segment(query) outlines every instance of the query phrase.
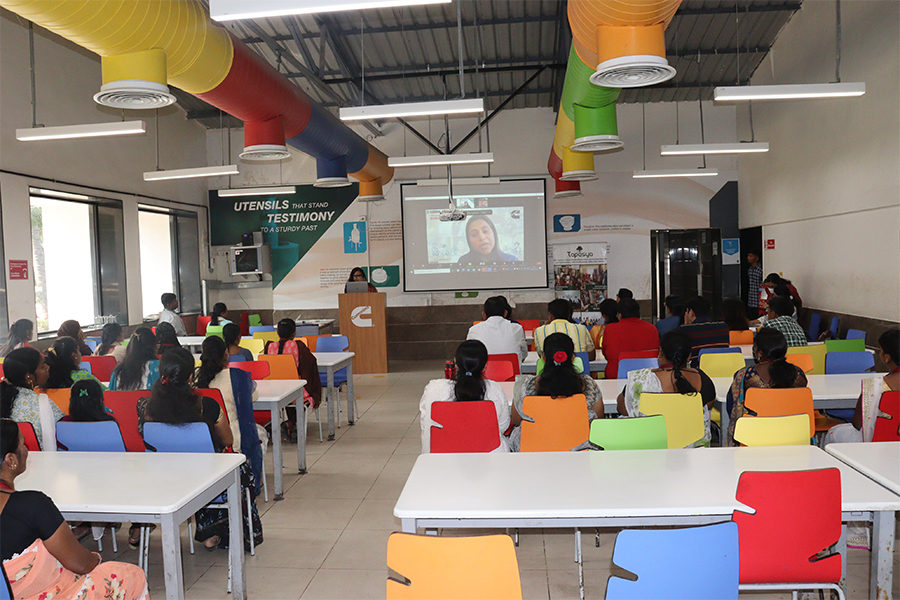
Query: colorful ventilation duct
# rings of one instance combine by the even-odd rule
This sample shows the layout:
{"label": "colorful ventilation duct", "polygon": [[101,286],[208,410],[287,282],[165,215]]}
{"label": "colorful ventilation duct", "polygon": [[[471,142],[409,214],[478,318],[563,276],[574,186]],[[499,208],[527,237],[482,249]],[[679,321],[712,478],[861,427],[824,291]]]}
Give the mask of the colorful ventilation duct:
{"label": "colorful ventilation duct", "polygon": [[[365,185],[369,196],[379,195],[383,184],[394,176],[385,155],[357,135],[227,31],[211,21],[204,5],[198,0],[0,0],[1,6],[101,56],[103,71],[103,86],[96,100],[101,103],[122,108],[156,108],[172,101],[167,86],[173,85],[249,124],[251,145],[277,145],[281,139],[324,164],[319,168],[335,178],[336,165],[344,164],[343,177],[348,173]],[[283,130],[278,134],[278,119]]]}

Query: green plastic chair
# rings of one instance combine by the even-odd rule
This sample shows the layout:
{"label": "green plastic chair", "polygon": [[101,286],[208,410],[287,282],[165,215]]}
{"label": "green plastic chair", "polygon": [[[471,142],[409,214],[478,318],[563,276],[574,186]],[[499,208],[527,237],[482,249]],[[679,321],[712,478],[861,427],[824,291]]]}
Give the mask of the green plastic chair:
{"label": "green plastic chair", "polygon": [[663,415],[631,418],[599,418],[591,421],[590,442],[608,451],[617,450],[667,449],[668,445],[665,418]]}
{"label": "green plastic chair", "polygon": [[260,315],[256,314],[250,314],[248,318],[248,326],[258,326],[262,325]]}
{"label": "green plastic chair", "polygon": [[[583,363],[581,357],[575,356],[573,359],[573,367],[577,373],[583,373],[584,371]],[[536,365],[536,375],[539,375],[543,372],[545,363],[543,358],[538,358]]]}
{"label": "green plastic chair", "polygon": [[827,352],[844,352],[865,351],[865,339],[847,339],[845,340],[826,340],[825,345],[827,349]]}
{"label": "green plastic chair", "polygon": [[211,326],[207,326],[206,333],[205,337],[217,336],[221,338],[223,337],[223,326],[220,325],[216,326],[209,325]]}

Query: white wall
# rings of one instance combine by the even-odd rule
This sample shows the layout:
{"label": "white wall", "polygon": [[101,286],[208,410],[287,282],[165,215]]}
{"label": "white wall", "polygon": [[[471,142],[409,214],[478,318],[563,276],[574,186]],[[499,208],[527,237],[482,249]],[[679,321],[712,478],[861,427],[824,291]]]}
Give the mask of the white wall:
{"label": "white wall", "polygon": [[[752,107],[757,140],[770,142],[770,153],[741,157],[739,165],[740,227],[763,226],[763,239],[776,239],[776,250],[764,250],[763,263],[765,272],[783,272],[798,288],[807,306],[840,313],[896,321],[900,320],[900,274],[897,263],[900,252],[900,64],[900,3],[885,1],[860,0],[841,3],[843,43],[841,77],[843,82],[866,82],[866,94],[860,98],[780,102],[758,102]],[[827,0],[805,2],[776,40],[772,61],[763,62],[751,84],[832,82],[835,76],[835,3]],[[747,107],[739,109],[739,129],[745,137],[750,134]]]}

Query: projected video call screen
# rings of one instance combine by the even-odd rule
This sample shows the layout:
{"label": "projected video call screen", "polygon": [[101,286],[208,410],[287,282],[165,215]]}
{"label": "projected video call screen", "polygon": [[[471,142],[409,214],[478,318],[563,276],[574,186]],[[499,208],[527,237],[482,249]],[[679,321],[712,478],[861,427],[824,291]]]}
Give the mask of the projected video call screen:
{"label": "projected video call screen", "polygon": [[493,185],[455,185],[453,191],[453,204],[465,217],[461,220],[446,220],[446,213],[449,205],[447,188],[406,184],[401,187],[405,275],[404,291],[460,291],[547,287],[545,206],[544,179],[506,181]]}

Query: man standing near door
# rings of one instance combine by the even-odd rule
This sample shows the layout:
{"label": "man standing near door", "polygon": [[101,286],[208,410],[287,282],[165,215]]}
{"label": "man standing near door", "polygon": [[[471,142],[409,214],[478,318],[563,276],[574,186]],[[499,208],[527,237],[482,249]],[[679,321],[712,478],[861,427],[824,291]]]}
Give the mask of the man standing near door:
{"label": "man standing near door", "polygon": [[748,309],[747,314],[751,320],[759,316],[759,290],[763,282],[763,273],[760,261],[760,253],[755,251],[749,251],[747,257],[747,261],[750,265],[748,271],[748,288],[747,305]]}

